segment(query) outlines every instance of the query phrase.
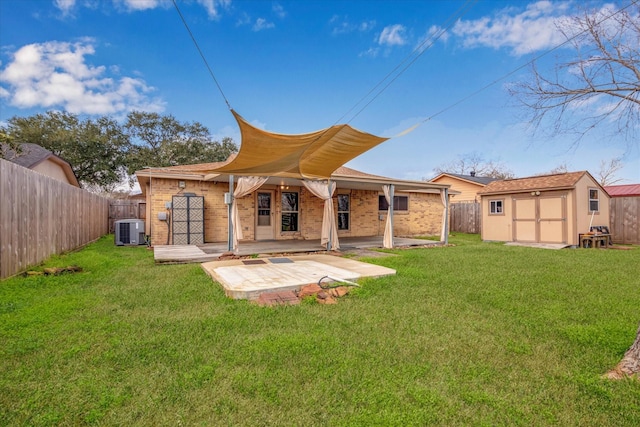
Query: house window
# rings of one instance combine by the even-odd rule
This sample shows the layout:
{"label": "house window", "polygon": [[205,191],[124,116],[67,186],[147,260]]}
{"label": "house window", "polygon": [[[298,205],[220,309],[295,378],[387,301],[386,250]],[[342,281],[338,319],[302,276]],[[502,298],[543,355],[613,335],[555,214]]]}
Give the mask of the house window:
{"label": "house window", "polygon": [[599,210],[599,197],[598,190],[596,189],[590,188],[589,191],[589,212],[598,212]]}
{"label": "house window", "polygon": [[350,196],[347,194],[340,194],[337,196],[338,208],[338,230],[349,230],[349,218],[350,200]]}
{"label": "house window", "polygon": [[[394,196],[393,203],[393,211],[408,211],[408,196]],[[379,210],[384,211],[388,209],[389,205],[384,195],[379,195]]]}
{"label": "house window", "polygon": [[500,215],[504,214],[503,205],[503,200],[490,200],[489,203],[489,214],[492,215]]}
{"label": "house window", "polygon": [[298,231],[298,217],[299,213],[298,192],[283,192],[281,198],[281,230],[284,232]]}

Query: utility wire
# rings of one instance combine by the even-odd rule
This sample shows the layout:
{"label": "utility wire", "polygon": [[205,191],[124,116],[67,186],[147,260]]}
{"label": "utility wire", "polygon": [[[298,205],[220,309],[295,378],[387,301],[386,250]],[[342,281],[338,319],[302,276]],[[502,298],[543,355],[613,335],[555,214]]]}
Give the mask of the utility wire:
{"label": "utility wire", "polygon": [[232,108],[220,85],[213,72],[207,60],[199,46],[183,15],[180,10],[177,4],[176,0],[172,0],[174,6],[180,17],[192,40],[207,68],[218,89],[224,100],[228,108],[231,110]]}
{"label": "utility wire", "polygon": [[[454,25],[456,21],[465,15],[471,7],[478,0],[468,0],[446,20],[440,30],[428,37],[408,55],[392,70],[352,107],[341,117],[335,122],[337,123],[341,121],[352,111],[363,102],[386,81],[389,79],[391,80],[385,85],[359,110],[346,122],[349,123],[353,120],[376,99],[429,49]],[[409,60],[409,63],[401,69],[402,65],[406,63]]]}

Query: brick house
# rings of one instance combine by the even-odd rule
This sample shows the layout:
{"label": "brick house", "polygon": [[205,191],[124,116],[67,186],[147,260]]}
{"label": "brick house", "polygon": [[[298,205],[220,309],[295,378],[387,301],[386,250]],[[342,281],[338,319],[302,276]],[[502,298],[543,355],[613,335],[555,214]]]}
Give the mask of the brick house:
{"label": "brick house", "polygon": [[[383,236],[388,215],[390,211],[383,190],[383,185],[393,186],[394,190],[392,216],[393,236],[404,236],[442,235],[444,224],[443,217],[449,186],[421,181],[400,180],[368,174],[345,167],[339,167],[329,178],[336,188],[332,200],[336,220],[338,237]],[[176,237],[177,199],[184,196],[197,198],[198,206],[202,203],[203,243],[228,241],[229,232],[229,198],[224,194],[230,191],[229,181],[234,175],[223,173],[210,173],[230,162],[231,158],[227,162],[211,163],[147,169],[137,171],[136,175],[145,198],[147,209],[146,233],[151,236],[151,242],[155,244],[179,244]],[[270,176],[259,188],[247,195],[236,199],[243,240],[257,240],[320,239],[322,234],[324,201],[315,195],[297,178]]]}
{"label": "brick house", "polygon": [[250,124],[235,111],[231,110],[239,126],[242,139],[239,152],[229,157],[225,162],[146,169],[135,172],[146,200],[147,214],[146,231],[153,243],[164,241],[168,244],[193,244],[228,241],[230,248],[237,249],[239,240],[263,241],[300,239],[309,240],[320,239],[320,245],[332,250],[339,249],[339,237],[383,236],[383,247],[393,247],[393,236],[440,235],[443,242],[447,238],[448,185],[418,181],[399,180],[368,174],[344,167],[345,163],[388,139],[357,130],[347,124],[337,125],[310,133],[290,135],[265,131]]}

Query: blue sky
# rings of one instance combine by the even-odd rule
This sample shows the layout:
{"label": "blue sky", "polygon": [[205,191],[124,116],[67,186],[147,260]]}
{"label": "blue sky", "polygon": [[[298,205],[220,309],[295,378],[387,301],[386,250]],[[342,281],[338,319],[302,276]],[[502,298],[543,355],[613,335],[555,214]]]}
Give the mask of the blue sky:
{"label": "blue sky", "polygon": [[[393,136],[412,125],[432,117],[406,136],[393,138],[350,162],[348,166],[370,173],[405,179],[431,178],[435,167],[474,153],[505,166],[521,177],[547,172],[564,163],[571,170],[588,170],[595,175],[602,160],[623,156],[624,168],[616,175],[625,183],[640,182],[640,155],[637,141],[630,146],[621,138],[598,132],[586,137],[576,146],[571,138],[532,137],[524,120],[524,113],[509,96],[505,86],[528,75],[526,67],[458,105],[453,105],[562,42],[554,22],[570,15],[583,1],[369,1],[302,1],[178,0],[178,4],[231,106],[247,120],[269,131],[294,134],[314,131],[341,122],[377,135]],[[121,117],[136,109],[172,114],[181,121],[200,121],[218,138],[229,136],[240,142],[237,126],[171,1],[155,0],[4,0],[0,2],[0,121],[50,110]],[[455,16],[454,24],[379,95],[356,104],[421,43],[444,26]],[[591,2],[590,6],[617,8],[625,3]],[[543,58],[541,67],[552,68],[554,53]]]}

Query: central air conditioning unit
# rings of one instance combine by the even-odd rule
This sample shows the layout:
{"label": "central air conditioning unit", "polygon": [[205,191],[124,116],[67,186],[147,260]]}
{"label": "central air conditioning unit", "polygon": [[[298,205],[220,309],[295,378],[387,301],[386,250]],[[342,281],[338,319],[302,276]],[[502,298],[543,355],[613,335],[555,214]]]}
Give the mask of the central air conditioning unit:
{"label": "central air conditioning unit", "polygon": [[135,219],[125,219],[123,220],[119,220],[114,223],[115,233],[115,244],[119,246],[126,245],[146,245],[144,220]]}

